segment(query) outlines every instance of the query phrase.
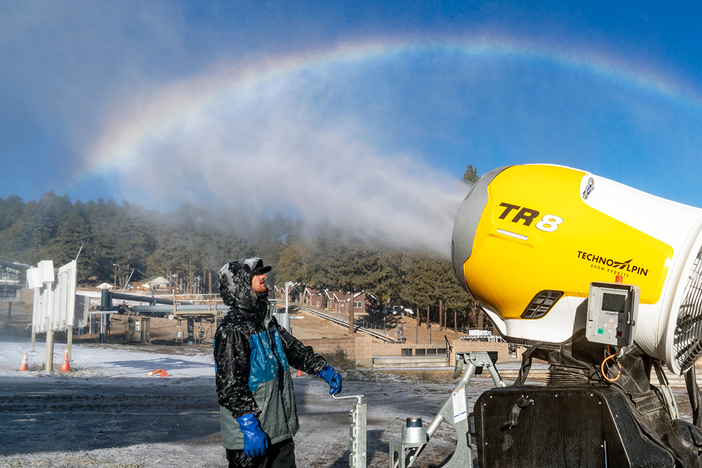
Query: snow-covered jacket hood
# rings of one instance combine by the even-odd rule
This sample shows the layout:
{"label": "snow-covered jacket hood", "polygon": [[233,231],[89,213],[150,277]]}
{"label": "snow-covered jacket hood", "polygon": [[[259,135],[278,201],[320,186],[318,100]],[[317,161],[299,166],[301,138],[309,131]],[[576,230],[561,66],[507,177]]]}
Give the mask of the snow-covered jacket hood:
{"label": "snow-covered jacket hood", "polygon": [[241,309],[253,311],[260,311],[261,306],[267,306],[268,300],[268,292],[256,294],[251,288],[251,282],[252,276],[255,271],[259,271],[266,274],[272,268],[269,266],[264,266],[262,259],[255,257],[254,258],[240,259],[226,264],[220,269],[218,277],[220,294],[225,304],[230,307],[230,312],[236,309]]}

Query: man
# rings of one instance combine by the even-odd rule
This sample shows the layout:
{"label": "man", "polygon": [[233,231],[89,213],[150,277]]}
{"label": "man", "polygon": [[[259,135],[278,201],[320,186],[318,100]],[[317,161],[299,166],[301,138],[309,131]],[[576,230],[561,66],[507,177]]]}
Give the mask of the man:
{"label": "man", "polygon": [[279,325],[269,312],[268,290],[265,284],[265,274],[271,270],[259,257],[239,260],[224,265],[219,272],[219,289],[224,303],[230,307],[228,313],[216,331],[214,343],[214,352],[216,375],[216,389],[220,406],[220,417],[223,441],[230,467],[259,467],[280,468],[295,467],[293,437],[299,428],[289,365],[322,378],[330,385],[330,394],[335,395],[341,391],[341,376],[319,355],[310,347],[305,346]]}

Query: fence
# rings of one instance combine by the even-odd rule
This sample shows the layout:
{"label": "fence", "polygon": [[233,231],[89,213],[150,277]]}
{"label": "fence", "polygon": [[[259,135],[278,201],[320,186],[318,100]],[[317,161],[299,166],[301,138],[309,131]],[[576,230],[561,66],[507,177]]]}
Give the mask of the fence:
{"label": "fence", "polygon": [[355,320],[355,325],[375,331],[379,332],[386,336],[386,341],[389,343],[401,344],[402,343],[425,346],[428,348],[445,347],[445,331],[440,330],[438,325],[428,328],[424,328],[406,324],[386,323],[376,323],[365,320]]}

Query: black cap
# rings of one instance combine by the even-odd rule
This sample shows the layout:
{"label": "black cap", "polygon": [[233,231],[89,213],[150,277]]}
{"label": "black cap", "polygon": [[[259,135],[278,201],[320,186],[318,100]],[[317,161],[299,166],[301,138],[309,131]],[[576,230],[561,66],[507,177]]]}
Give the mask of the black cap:
{"label": "black cap", "polygon": [[263,261],[259,258],[253,269],[253,273],[256,274],[264,274],[270,271],[271,271],[272,267],[270,266],[264,266]]}

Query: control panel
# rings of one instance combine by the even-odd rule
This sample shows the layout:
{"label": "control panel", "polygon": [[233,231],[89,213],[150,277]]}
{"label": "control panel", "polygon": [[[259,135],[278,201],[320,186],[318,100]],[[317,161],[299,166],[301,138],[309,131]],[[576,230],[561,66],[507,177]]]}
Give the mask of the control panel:
{"label": "control panel", "polygon": [[588,311],[586,337],[591,342],[619,346],[632,345],[638,311],[640,292],[639,286],[613,283],[594,282],[590,284],[588,303]]}

